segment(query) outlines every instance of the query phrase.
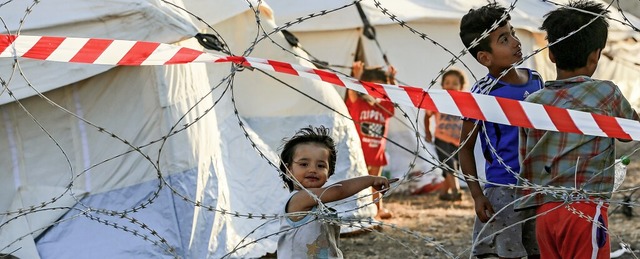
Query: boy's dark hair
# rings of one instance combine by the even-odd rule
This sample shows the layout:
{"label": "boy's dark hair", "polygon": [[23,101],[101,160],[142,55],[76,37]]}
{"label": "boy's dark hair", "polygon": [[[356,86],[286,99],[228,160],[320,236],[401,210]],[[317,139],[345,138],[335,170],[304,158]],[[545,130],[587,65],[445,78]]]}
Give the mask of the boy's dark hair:
{"label": "boy's dark hair", "polygon": [[465,76],[464,75],[461,71],[454,69],[449,69],[451,70],[447,70],[442,76],[442,82],[444,82],[444,79],[448,76],[450,75],[458,77],[461,87],[462,88],[463,88],[466,82]]}
{"label": "boy's dark hair", "polygon": [[364,70],[361,76],[360,80],[370,82],[377,82],[382,81],[380,82],[388,83],[388,76],[386,72],[380,68],[374,68],[372,69],[364,69]]}
{"label": "boy's dark hair", "polygon": [[[499,24],[500,27],[504,26],[511,20],[511,16],[507,12],[507,9],[495,2],[493,2],[476,9],[470,9],[469,12],[462,17],[460,27],[460,31],[459,35],[465,47],[469,48],[474,40],[479,39],[484,31],[488,29],[506,13],[507,14],[506,19],[502,20]],[[485,37],[474,47],[469,49],[470,54],[477,59],[477,53],[480,51],[486,51],[491,52],[490,41],[489,37]]]}
{"label": "boy's dark hair", "polygon": [[[547,31],[547,39],[549,43],[555,43],[548,48],[554,56],[556,61],[556,67],[559,69],[572,71],[578,68],[585,67],[590,53],[599,49],[604,49],[607,40],[608,32],[608,24],[607,20],[609,11],[605,9],[603,4],[581,0],[568,3],[567,7],[562,7],[550,12],[544,16],[545,19],[540,29]],[[568,35],[576,30],[578,32],[559,42],[555,42],[561,38]],[[584,28],[580,28],[595,18],[594,21]],[[581,12],[575,8],[589,12],[590,13]],[[603,16],[597,17],[593,14],[602,14]]]}
{"label": "boy's dark hair", "polygon": [[279,167],[281,171],[281,177],[291,192],[294,190],[294,183],[287,175],[287,165],[293,164],[293,158],[298,144],[315,143],[325,146],[329,152],[329,171],[328,177],[334,175],[337,156],[336,144],[329,134],[330,130],[324,126],[314,127],[310,125],[299,130],[289,139],[284,139],[285,143],[280,155],[281,161]]}

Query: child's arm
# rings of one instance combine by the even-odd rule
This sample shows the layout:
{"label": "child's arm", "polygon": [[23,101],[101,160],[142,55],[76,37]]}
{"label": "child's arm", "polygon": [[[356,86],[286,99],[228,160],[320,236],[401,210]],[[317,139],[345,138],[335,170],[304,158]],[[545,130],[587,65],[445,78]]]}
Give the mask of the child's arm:
{"label": "child's arm", "polygon": [[395,75],[397,74],[397,70],[391,65],[389,65],[387,73],[388,75],[388,84],[396,85]]}
{"label": "child's arm", "polygon": [[[363,73],[364,69],[364,63],[360,61],[354,61],[352,65],[352,69],[351,76],[359,80]],[[358,96],[358,92],[355,91],[347,88],[346,93],[346,100],[351,101],[349,102],[354,102],[357,100]]]}
{"label": "child's arm", "polygon": [[352,103],[357,101],[356,100],[359,98],[358,94],[359,93],[355,91],[350,89],[347,89],[346,92],[346,99],[347,101]]}
{"label": "child's arm", "polygon": [[474,199],[475,212],[481,222],[486,223],[491,216],[486,213],[488,212],[492,215],[494,212],[492,205],[484,194],[482,189],[478,181],[473,179],[478,179],[476,167],[474,149],[478,133],[478,129],[472,121],[465,120],[463,122],[460,141],[461,145],[468,137],[468,139],[461,148],[459,152],[459,159],[462,172],[465,176],[465,180],[467,184],[473,199]]}
{"label": "child's arm", "polygon": [[[390,183],[397,181],[398,179],[389,180],[385,177],[373,176],[368,175],[355,178],[347,179],[326,187],[320,188],[309,188],[308,190],[318,197],[324,203],[331,202],[343,199],[353,195],[366,188],[371,187],[379,191],[388,189]],[[290,200],[287,208],[287,212],[309,211],[317,204],[316,200],[308,194],[305,190],[301,190],[293,196]]]}
{"label": "child's arm", "polygon": [[425,111],[424,123],[425,135],[425,139],[428,143],[432,143],[433,139],[432,134],[430,130],[430,119],[433,114],[433,112],[426,110],[428,111]]}
{"label": "child's arm", "polygon": [[364,63],[360,61],[356,61],[352,63],[352,71],[351,75],[353,78],[360,79],[364,71]]}

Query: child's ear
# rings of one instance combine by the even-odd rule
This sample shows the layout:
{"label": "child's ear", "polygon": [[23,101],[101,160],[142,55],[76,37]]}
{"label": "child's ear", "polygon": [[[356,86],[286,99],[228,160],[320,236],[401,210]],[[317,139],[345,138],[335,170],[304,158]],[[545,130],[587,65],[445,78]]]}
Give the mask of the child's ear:
{"label": "child's ear", "polygon": [[548,56],[550,60],[552,63],[556,63],[556,60],[554,54],[550,51],[546,51],[548,52]]}
{"label": "child's ear", "polygon": [[598,49],[594,51],[588,56],[589,61],[592,62],[597,63],[601,57],[602,49]]}
{"label": "child's ear", "polygon": [[491,53],[490,53],[487,51],[479,51],[476,56],[476,58],[480,64],[481,64],[486,67],[489,67],[491,64]]}
{"label": "child's ear", "polygon": [[587,65],[586,63],[587,68],[591,71],[591,74],[593,74],[597,68],[598,63],[600,58],[602,49],[598,49],[590,53],[587,59]]}

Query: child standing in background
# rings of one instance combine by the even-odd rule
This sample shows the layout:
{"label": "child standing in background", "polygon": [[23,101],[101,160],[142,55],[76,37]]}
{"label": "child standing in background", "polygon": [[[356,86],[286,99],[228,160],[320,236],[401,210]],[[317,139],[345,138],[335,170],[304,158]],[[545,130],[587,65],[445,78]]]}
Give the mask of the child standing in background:
{"label": "child standing in background", "polygon": [[[390,118],[394,116],[394,104],[387,100],[376,99],[369,95],[359,93],[353,90],[347,89],[345,101],[346,106],[354,122],[360,138],[363,152],[369,175],[380,176],[383,168],[387,163],[387,159],[385,154],[386,138],[388,134],[388,127]],[[353,67],[353,76],[363,81],[384,84],[394,84],[395,69],[390,65],[388,74],[380,68],[374,69],[364,69],[364,64],[361,62],[354,62]],[[383,207],[382,197],[378,193],[374,193],[373,198],[378,200],[376,204],[378,212],[375,218],[386,219],[392,218],[393,214],[388,210]]]}
{"label": "child standing in background", "polygon": [[340,226],[331,222],[331,218],[338,220],[331,210],[319,204],[318,200],[324,203],[337,201],[351,196],[366,188],[371,187],[379,191],[388,189],[391,182],[387,178],[378,176],[365,176],[349,179],[324,187],[329,177],[334,174],[337,157],[337,153],[334,140],[329,136],[329,130],[323,126],[315,128],[310,126],[300,130],[290,139],[286,142],[281,153],[280,169],[283,173],[282,178],[291,192],[283,211],[284,216],[280,219],[280,234],[277,252],[278,258],[343,258],[342,252],[338,249]]}
{"label": "child standing in background", "polygon": [[[445,180],[440,190],[439,199],[449,201],[460,201],[461,197],[460,188],[458,180],[453,173],[458,170],[459,162],[455,153],[459,147],[462,124],[460,117],[431,111],[426,111],[424,120],[425,132],[425,138],[427,142],[435,145],[438,158],[442,164],[446,164],[448,168],[443,168],[443,176]],[[452,69],[445,72],[442,77],[441,85],[443,90],[452,90],[459,91],[463,89],[465,82],[465,78],[462,72],[457,70]],[[435,115],[435,128],[433,136],[430,130],[430,118]],[[435,140],[433,137],[435,134]]]}

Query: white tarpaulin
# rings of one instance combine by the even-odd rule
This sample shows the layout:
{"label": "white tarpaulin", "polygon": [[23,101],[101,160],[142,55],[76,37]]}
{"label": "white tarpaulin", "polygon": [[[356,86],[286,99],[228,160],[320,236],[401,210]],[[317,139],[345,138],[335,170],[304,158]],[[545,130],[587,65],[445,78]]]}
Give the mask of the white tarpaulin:
{"label": "white tarpaulin", "polygon": [[[175,248],[178,255],[205,255],[208,251],[225,250],[223,241],[236,236],[224,217],[202,210],[174,195],[166,185],[159,189],[158,171],[177,192],[215,208],[228,208],[226,183],[215,116],[205,116],[205,109],[212,106],[212,100],[205,100],[194,106],[208,92],[207,77],[204,64],[159,67],[119,67],[84,80],[46,93],[46,97],[62,107],[54,107],[43,98],[33,97],[21,100],[22,104],[50,134],[51,138],[40,129],[17,103],[4,104],[0,109],[3,115],[0,143],[4,147],[1,163],[6,170],[3,174],[3,211],[31,208],[61,195],[60,201],[45,207],[44,211],[31,213],[17,221],[11,221],[0,229],[1,247],[28,235],[20,241],[5,249],[3,253],[14,252],[22,258],[72,258],[85,257],[102,258],[125,257],[170,257],[163,246],[156,246],[142,238],[100,222],[96,218],[155,239],[151,232],[155,232]],[[121,211],[137,207],[146,203],[145,208],[127,215],[146,225],[148,230],[117,215],[98,213],[87,208]],[[183,121],[192,121],[201,116],[197,123],[167,139],[166,143],[156,141],[169,133],[173,125],[183,125],[180,120],[184,116]],[[111,134],[137,147],[153,143],[140,149],[140,154]],[[79,120],[61,108],[80,115],[95,126]],[[11,227],[27,218],[27,227]],[[3,223],[17,215],[3,216]],[[12,206],[7,206],[5,198],[12,198]],[[71,183],[71,192],[65,189]]]}
{"label": "white tarpaulin", "polygon": [[[171,43],[194,36],[197,30],[182,13],[159,1],[145,0],[68,1],[64,0],[33,1],[20,1],[9,1],[0,8],[0,16],[10,32],[31,35],[104,38],[128,40],[139,40]],[[39,92],[45,92],[81,80],[108,70],[111,66],[47,62],[26,59],[20,61],[20,68],[14,68],[9,60],[0,60],[0,77],[9,82],[9,86],[15,97],[20,99],[35,95]],[[15,101],[8,95],[3,93],[0,97],[0,104]],[[25,81],[19,74],[19,69],[23,70],[29,82]],[[25,12],[29,7],[31,11],[27,16]],[[35,90],[28,86],[28,82],[34,86]]]}
{"label": "white tarpaulin", "polygon": [[[228,207],[226,178],[220,155],[219,135],[215,115],[205,116],[207,109],[214,105],[211,99],[201,100],[209,91],[208,79],[204,64],[149,67],[110,67],[23,60],[2,59],[0,63],[0,75],[7,87],[0,95],[3,125],[0,129],[1,165],[0,211],[5,212],[0,219],[0,253],[16,255],[20,258],[58,258],[171,257],[176,256],[200,258],[217,251],[227,252],[224,241],[237,236],[225,218],[203,210],[175,195],[166,185],[188,198],[218,209]],[[88,37],[154,41],[171,43],[192,37],[198,30],[185,15],[160,1],[11,1],[0,7],[0,15],[10,32],[35,35]],[[161,142],[171,129],[199,117],[199,122]],[[96,209],[119,212],[135,209],[124,214],[97,213]],[[166,184],[160,184],[160,174]],[[192,43],[187,46],[200,48]]]}

